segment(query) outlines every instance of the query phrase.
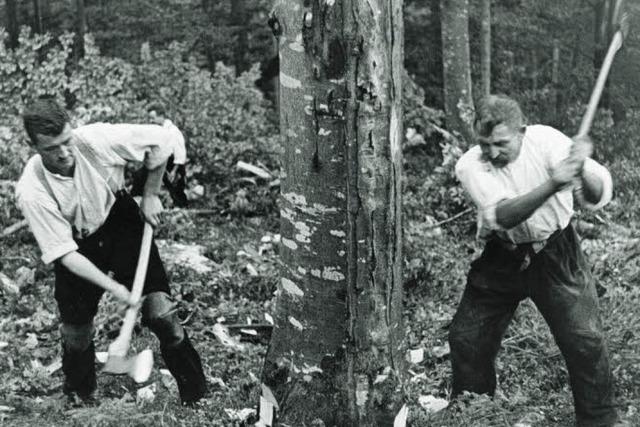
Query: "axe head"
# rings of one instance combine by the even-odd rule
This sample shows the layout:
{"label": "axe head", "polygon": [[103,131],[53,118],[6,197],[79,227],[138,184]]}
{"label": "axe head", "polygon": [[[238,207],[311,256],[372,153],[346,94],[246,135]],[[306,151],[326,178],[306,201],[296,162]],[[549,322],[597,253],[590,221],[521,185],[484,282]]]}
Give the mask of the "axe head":
{"label": "axe head", "polygon": [[621,34],[624,40],[627,36],[629,31],[629,20],[628,15],[625,11],[624,13],[622,13],[619,20],[618,21],[618,30]]}
{"label": "axe head", "polygon": [[614,32],[620,32],[623,38],[625,40],[629,31],[629,23],[628,14],[625,9],[625,0],[614,0],[613,7],[611,14],[611,26]]}
{"label": "axe head", "polygon": [[105,373],[116,375],[129,375],[135,382],[139,383],[147,381],[150,376],[153,366],[153,354],[150,349],[146,349],[138,354],[130,357],[109,354],[108,358],[102,370]]}

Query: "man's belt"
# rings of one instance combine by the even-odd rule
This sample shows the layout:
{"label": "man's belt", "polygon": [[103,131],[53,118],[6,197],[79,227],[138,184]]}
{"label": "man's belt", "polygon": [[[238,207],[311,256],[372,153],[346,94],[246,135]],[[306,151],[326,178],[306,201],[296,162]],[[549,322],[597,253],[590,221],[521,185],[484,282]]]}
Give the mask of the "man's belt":
{"label": "man's belt", "polygon": [[547,239],[529,242],[517,243],[507,241],[496,236],[495,240],[501,247],[514,254],[514,258],[521,260],[519,271],[523,271],[528,268],[533,257],[545,247],[549,243],[555,240],[564,230],[562,229],[558,229],[551,234]]}

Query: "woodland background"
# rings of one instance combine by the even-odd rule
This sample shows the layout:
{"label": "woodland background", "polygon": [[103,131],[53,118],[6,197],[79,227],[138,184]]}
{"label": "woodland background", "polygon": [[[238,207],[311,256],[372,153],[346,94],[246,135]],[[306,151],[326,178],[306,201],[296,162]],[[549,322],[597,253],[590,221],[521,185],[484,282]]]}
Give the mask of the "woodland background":
{"label": "woodland background", "polygon": [[[190,161],[187,181],[188,209],[173,209],[170,197],[165,198],[170,212],[157,233],[169,266],[182,317],[202,354],[212,393],[198,410],[183,409],[177,404],[175,385],[158,371],[153,376],[154,400],[140,399],[131,380],[99,377],[99,406],[68,410],[61,396],[57,323],[51,268],[41,263],[35,242],[26,227],[0,237],[0,425],[243,425],[255,420],[260,376],[278,278],[280,140],[278,135],[276,46],[267,22],[272,1],[263,0],[64,0],[4,1],[0,3],[0,120],[0,231],[22,221],[13,198],[13,185],[30,153],[18,114],[28,101],[42,94],[55,95],[69,108],[76,124],[101,121],[145,123],[152,119],[151,110],[163,110],[186,134]],[[479,426],[572,425],[573,410],[565,365],[544,323],[531,304],[524,302],[506,336],[499,358],[499,392],[494,400],[472,395],[454,411],[430,412],[425,396],[447,399],[450,371],[446,341],[447,328],[462,290],[469,261],[478,251],[473,213],[452,173],[455,161],[472,142],[464,138],[465,129],[445,112],[448,94],[443,85],[443,56],[464,57],[464,52],[443,51],[440,0],[405,0],[404,163],[404,314],[408,349],[422,351],[424,359],[411,364],[408,390],[410,425]],[[594,125],[595,157],[611,169],[616,195],[608,208],[596,214],[579,212],[577,221],[601,291],[601,305],[617,382],[621,413],[634,425],[640,425],[639,281],[640,127],[640,34],[638,30],[640,5],[630,2],[631,32],[613,67],[608,88]],[[520,101],[530,123],[552,124],[570,135],[576,131],[608,41],[601,30],[605,0],[492,0],[491,5],[491,91],[509,94]],[[481,2],[451,2],[457,16],[467,16],[470,59],[467,65],[474,97],[481,93]],[[116,304],[107,297],[96,320],[98,349],[104,349],[117,332]],[[231,325],[259,324],[254,328],[231,328],[233,342],[224,345],[212,330],[216,322]],[[140,330],[134,344],[137,349],[156,344],[147,330]],[[183,253],[205,256],[199,266],[182,261]],[[238,166],[240,161],[260,168],[258,175]]]}

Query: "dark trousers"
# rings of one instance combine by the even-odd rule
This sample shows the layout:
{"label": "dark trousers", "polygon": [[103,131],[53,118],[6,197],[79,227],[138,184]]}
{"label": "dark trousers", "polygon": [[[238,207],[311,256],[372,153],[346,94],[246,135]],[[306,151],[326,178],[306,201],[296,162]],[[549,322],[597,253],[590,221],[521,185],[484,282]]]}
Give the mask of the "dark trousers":
{"label": "dark trousers", "polygon": [[451,326],[449,337],[453,375],[453,395],[466,391],[494,394],[496,383],[494,362],[503,335],[520,301],[529,296],[545,319],[562,353],[568,369],[574,400],[577,423],[581,426],[611,426],[618,419],[614,403],[614,388],[607,349],[604,341],[595,286],[579,244],[578,236],[571,225],[552,238],[540,252],[534,255],[528,268],[520,272],[521,260],[497,241],[489,241],[480,257],[472,262],[465,290]]}
{"label": "dark trousers", "polygon": [[[61,330],[63,349],[63,371],[65,375],[64,392],[76,392],[83,398],[89,397],[97,385],[94,362],[95,352],[93,341],[93,320],[104,290],[93,284],[78,277],[57,261],[55,268],[55,294],[62,322]],[[175,304],[171,298],[168,280],[155,243],[152,243],[143,293],[146,297],[142,306],[142,322],[151,329],[158,338],[165,363],[177,381],[181,399],[185,403],[195,402],[204,395],[206,388],[205,379],[199,355],[192,345],[175,312]],[[85,238],[77,241],[79,247],[78,252],[85,256],[106,274],[112,274],[115,280],[131,289],[135,273],[142,237],[144,224],[137,204],[127,193],[120,192],[104,224],[97,230]]]}

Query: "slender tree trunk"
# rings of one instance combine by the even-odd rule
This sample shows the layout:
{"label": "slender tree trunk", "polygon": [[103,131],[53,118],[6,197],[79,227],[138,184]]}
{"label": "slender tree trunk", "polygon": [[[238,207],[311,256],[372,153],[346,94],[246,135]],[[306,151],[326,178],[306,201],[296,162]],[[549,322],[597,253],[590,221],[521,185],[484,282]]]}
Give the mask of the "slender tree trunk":
{"label": "slender tree trunk", "polygon": [[74,57],[77,64],[82,57],[83,59],[85,53],[84,38],[85,31],[86,27],[86,23],[85,6],[84,0],[75,0],[75,30],[74,53]]}
{"label": "slender tree trunk", "polygon": [[6,26],[8,34],[8,44],[9,48],[13,49],[18,46],[19,32],[19,27],[17,15],[17,9],[15,0],[6,0],[5,4]]}
{"label": "slender tree trunk", "polygon": [[401,175],[403,35],[402,0],[276,0],[271,25],[279,39],[280,63],[280,108],[281,132],[285,138],[284,179],[281,189],[282,278],[277,297],[275,325],[262,376],[261,419],[267,426],[273,423],[272,409],[277,411],[278,425],[391,426],[403,400],[403,328],[401,314],[402,285],[401,272]]}
{"label": "slender tree trunk", "polygon": [[[433,88],[438,88],[443,87],[443,79],[442,50],[440,48],[435,52],[425,52],[423,53],[429,60],[428,85]],[[427,23],[428,27],[428,31],[425,36],[433,40],[438,46],[442,45],[441,36],[442,38],[440,10],[440,0],[428,0],[428,7],[430,12],[430,16]],[[425,101],[432,104],[438,108],[444,110],[444,104],[443,91],[433,90],[426,93],[426,97]]]}
{"label": "slender tree trunk", "polygon": [[[280,98],[279,69],[279,65],[278,66],[278,73],[272,78],[274,93],[274,104],[276,111],[280,111]],[[275,58],[278,58],[279,52],[278,39],[274,39],[275,41],[273,47],[273,53]],[[279,64],[279,58],[277,63]]]}
{"label": "slender tree trunk", "polygon": [[514,87],[514,79],[515,57],[513,51],[508,50],[504,52],[505,60],[504,79],[505,80],[504,87]]}
{"label": "slender tree trunk", "polygon": [[538,66],[538,57],[536,49],[532,49],[531,52],[531,88],[534,92],[538,90],[538,79],[539,75]]}
{"label": "slender tree trunk", "polygon": [[247,18],[245,0],[231,0],[231,23],[233,26],[236,40],[236,44],[234,52],[234,63],[237,76],[247,69],[247,64],[246,57],[248,48],[247,27]]}
{"label": "slender tree trunk", "polygon": [[487,97],[491,92],[491,0],[482,0],[481,27],[480,37],[481,51],[481,80],[482,94]]}
{"label": "slender tree trunk", "polygon": [[39,34],[43,33],[43,27],[41,9],[40,4],[40,0],[32,0],[33,10],[33,17],[34,31]]}
{"label": "slender tree trunk", "polygon": [[555,125],[559,125],[561,123],[560,116],[563,110],[561,106],[562,100],[561,96],[559,80],[560,66],[560,44],[558,39],[554,39],[553,43],[552,64],[552,91],[554,99],[553,105],[554,107],[553,117],[555,118]]}
{"label": "slender tree trunk", "polygon": [[469,144],[473,139],[472,127],[474,112],[470,66],[469,39],[468,30],[468,0],[441,0],[442,38],[445,110],[447,124],[450,130],[459,132]]}
{"label": "slender tree trunk", "polygon": [[41,10],[41,19],[43,31],[47,32],[46,31],[51,28],[51,21],[52,17],[50,0],[40,0]]}

